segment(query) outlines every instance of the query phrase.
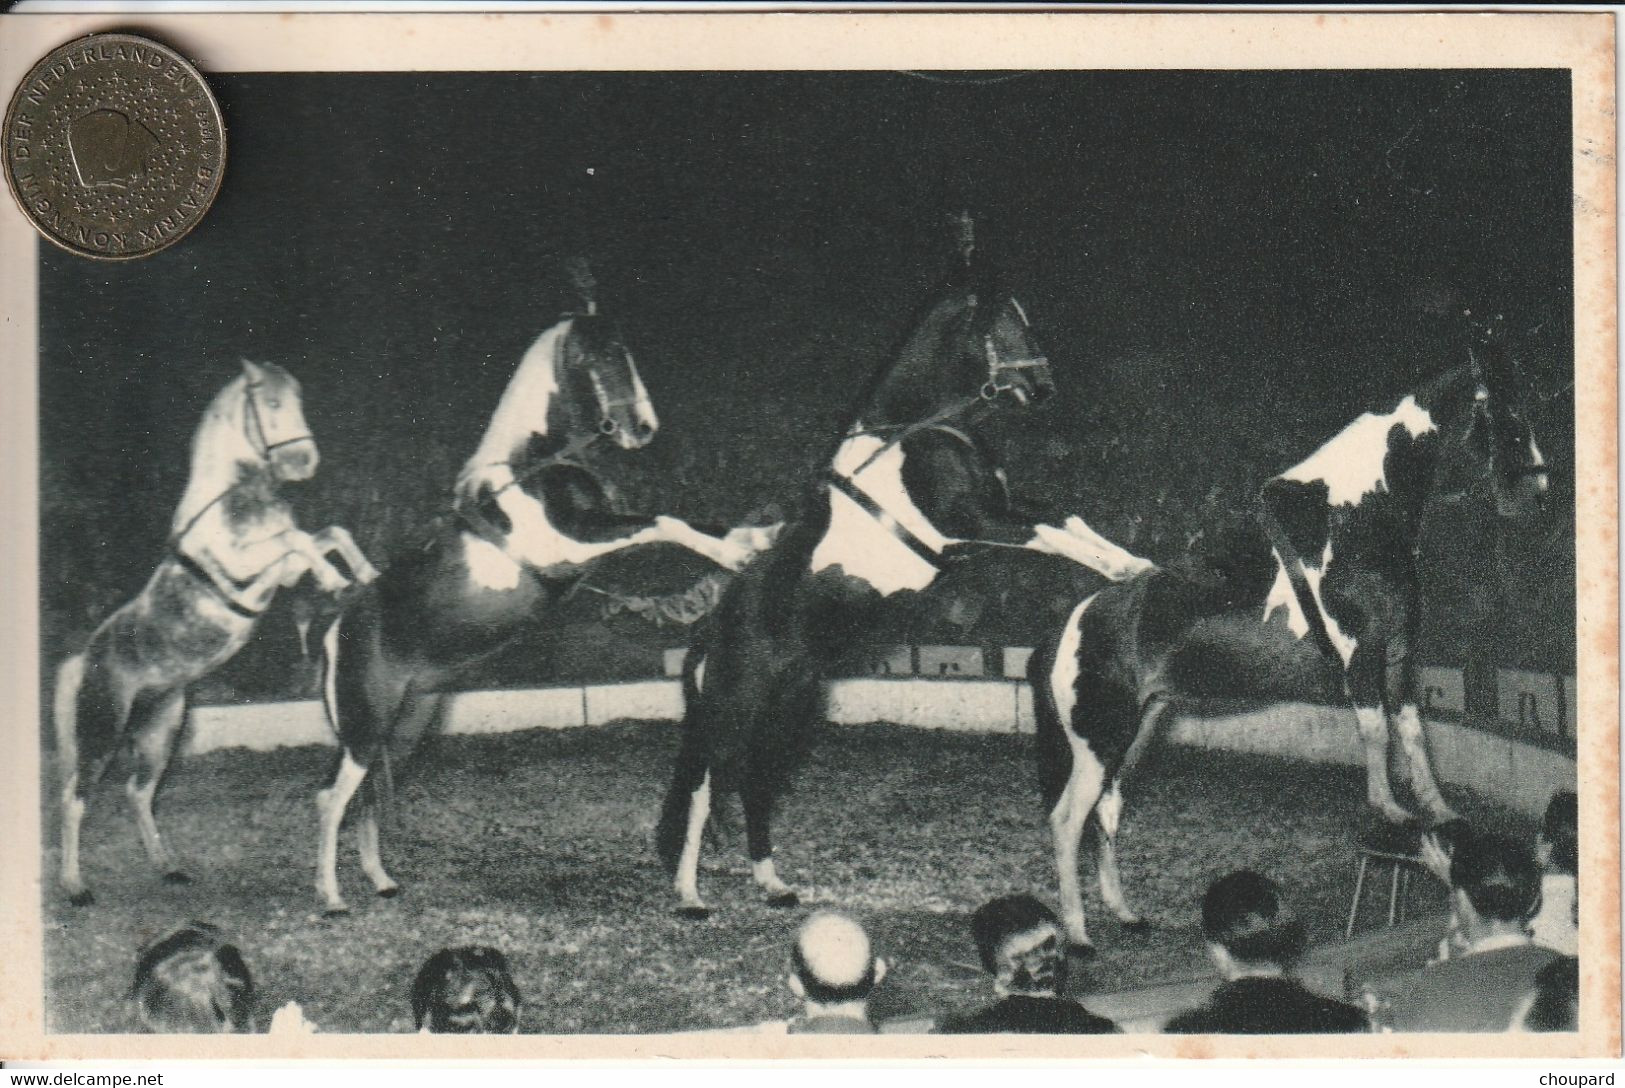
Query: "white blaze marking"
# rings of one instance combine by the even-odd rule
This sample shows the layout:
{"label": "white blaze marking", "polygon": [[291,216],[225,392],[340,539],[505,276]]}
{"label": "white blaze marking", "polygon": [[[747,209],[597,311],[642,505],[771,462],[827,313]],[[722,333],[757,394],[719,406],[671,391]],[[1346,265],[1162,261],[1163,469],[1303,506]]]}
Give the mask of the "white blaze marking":
{"label": "white blaze marking", "polygon": [[465,532],[462,536],[465,558],[472,580],[483,588],[494,590],[511,590],[518,586],[522,572],[519,566],[499,548],[487,541]]}
{"label": "white blaze marking", "polygon": [[651,434],[658,430],[659,420],[652,401],[630,352],[626,351],[626,356],[631,375],[636,411],[636,417],[640,423],[647,427]]}
{"label": "white blaze marking", "polygon": [[1024,309],[1017,299],[1012,296],[1010,302],[1020,318],[1024,326],[1030,326],[1030,322]]}
{"label": "white blaze marking", "polygon": [[702,656],[695,668],[693,673],[695,688],[697,692],[702,689],[706,664],[706,658]]}
{"label": "white blaze marking", "polygon": [[[884,596],[900,591],[925,589],[939,572],[844,494],[830,486],[831,517],[829,527],[814,552],[808,569],[814,573],[838,565],[849,575],[864,580]],[[866,467],[852,482],[926,545],[939,550],[949,542],[913,503],[900,477],[905,457],[899,445],[893,445]],[[832,469],[849,477],[885,444],[872,434],[849,437],[837,452]]]}
{"label": "white blaze marking", "polygon": [[1407,395],[1391,413],[1379,414],[1363,413],[1303,462],[1281,474],[1280,478],[1305,483],[1323,482],[1328,487],[1328,502],[1334,506],[1357,505],[1367,494],[1387,489],[1384,464],[1388,449],[1388,437],[1394,425],[1401,425],[1413,439],[1437,429],[1431,415],[1416,402],[1414,396]]}

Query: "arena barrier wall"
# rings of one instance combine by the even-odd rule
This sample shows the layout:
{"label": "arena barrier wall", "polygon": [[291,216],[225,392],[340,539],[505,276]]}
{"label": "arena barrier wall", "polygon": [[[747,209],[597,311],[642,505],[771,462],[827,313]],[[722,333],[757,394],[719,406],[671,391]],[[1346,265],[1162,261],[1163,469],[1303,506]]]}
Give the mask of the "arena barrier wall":
{"label": "arena barrier wall", "polygon": [[[846,679],[830,684],[829,719],[836,724],[890,723],[953,731],[1031,734],[1034,730],[1032,694],[1025,681],[1010,679],[927,679],[916,676]],[[683,711],[679,682],[663,679],[619,684],[539,689],[470,691],[447,696],[443,724],[446,733],[468,735],[600,725],[622,719],[677,720]],[[1539,816],[1555,790],[1575,788],[1576,773],[1574,757],[1535,742],[1490,732],[1453,720],[1429,717],[1428,733],[1437,772],[1447,782],[1470,789],[1529,816]],[[1174,721],[1167,739],[1176,744],[1352,765],[1364,764],[1351,711],[1304,704],[1284,704],[1259,711]],[[262,751],[291,746],[336,743],[319,701],[304,701],[197,707],[191,713],[186,750],[195,753],[238,747]]]}

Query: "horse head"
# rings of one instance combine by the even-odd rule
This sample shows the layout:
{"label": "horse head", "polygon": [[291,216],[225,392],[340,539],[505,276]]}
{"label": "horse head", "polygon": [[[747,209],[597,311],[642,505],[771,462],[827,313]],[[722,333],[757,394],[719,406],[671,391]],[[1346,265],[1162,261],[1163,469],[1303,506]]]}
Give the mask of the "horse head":
{"label": "horse head", "polygon": [[258,364],[244,359],[242,363],[242,436],[257,459],[268,466],[275,477],[283,481],[303,481],[314,475],[320,460],[317,445],[303,414],[300,383],[283,368],[273,363]]}
{"label": "horse head", "polygon": [[567,392],[560,409],[570,415],[569,428],[583,434],[590,427],[627,450],[642,448],[652,440],[660,423],[632,356],[613,323],[593,312],[576,315],[559,353],[559,387]]}
{"label": "horse head", "polygon": [[1501,314],[1473,324],[1469,351],[1474,400],[1467,438],[1468,449],[1486,468],[1498,513],[1504,517],[1522,517],[1543,511],[1550,483],[1549,470],[1527,417],[1526,402],[1527,381],[1511,351]]}

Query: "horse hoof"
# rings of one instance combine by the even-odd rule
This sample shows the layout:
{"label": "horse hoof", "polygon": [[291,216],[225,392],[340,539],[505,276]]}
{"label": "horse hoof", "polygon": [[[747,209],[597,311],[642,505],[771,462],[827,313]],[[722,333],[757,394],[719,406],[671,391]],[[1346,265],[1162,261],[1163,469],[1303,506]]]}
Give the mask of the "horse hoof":
{"label": "horse hoof", "polygon": [[378,889],[376,893],[377,897],[383,899],[390,899],[400,895],[400,889],[397,885],[385,888]]}
{"label": "horse hoof", "polygon": [[69,899],[70,904],[76,907],[82,907],[92,905],[95,901],[94,895],[89,889],[77,892],[71,893]]}
{"label": "horse hoof", "polygon": [[323,911],[323,917],[329,919],[336,919],[348,917],[351,913],[351,908],[346,904],[339,904],[325,907]]}
{"label": "horse hoof", "polygon": [[770,896],[766,899],[766,905],[772,908],[792,908],[800,905],[799,895],[794,891],[787,890]]}
{"label": "horse hoof", "polygon": [[174,885],[189,885],[193,883],[192,878],[184,872],[176,870],[164,873],[162,879],[164,883]]}
{"label": "horse hoof", "polygon": [[680,906],[676,912],[677,916],[685,920],[696,921],[708,919],[711,913],[710,908],[703,906]]}

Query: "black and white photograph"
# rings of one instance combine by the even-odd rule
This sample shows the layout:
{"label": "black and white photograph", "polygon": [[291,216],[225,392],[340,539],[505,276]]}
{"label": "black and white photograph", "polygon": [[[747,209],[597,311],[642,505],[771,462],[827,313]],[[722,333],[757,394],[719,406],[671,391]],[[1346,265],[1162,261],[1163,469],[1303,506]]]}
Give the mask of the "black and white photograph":
{"label": "black and white photograph", "polygon": [[[603,1036],[664,1037],[684,1056],[836,1056],[849,1051],[793,1035],[889,1035],[896,1055],[1226,1055],[1264,1035],[1296,1054],[1618,1055],[1619,930],[1613,27],[1606,15],[1348,18],[1180,16],[1178,49],[1152,50],[1130,23],[1084,15],[889,17],[5,17],[7,396],[7,531],[15,716],[5,857],[24,926],[6,1000],[38,1000],[25,1048],[38,1056],[136,1053],[94,1036],[157,1035],[140,1054],[182,1054],[183,1034],[263,1034],[272,1053],[337,1055],[338,1036],[594,1036],[569,1054],[613,1054]],[[1226,62],[1221,39],[1240,28],[1280,43]]]}

